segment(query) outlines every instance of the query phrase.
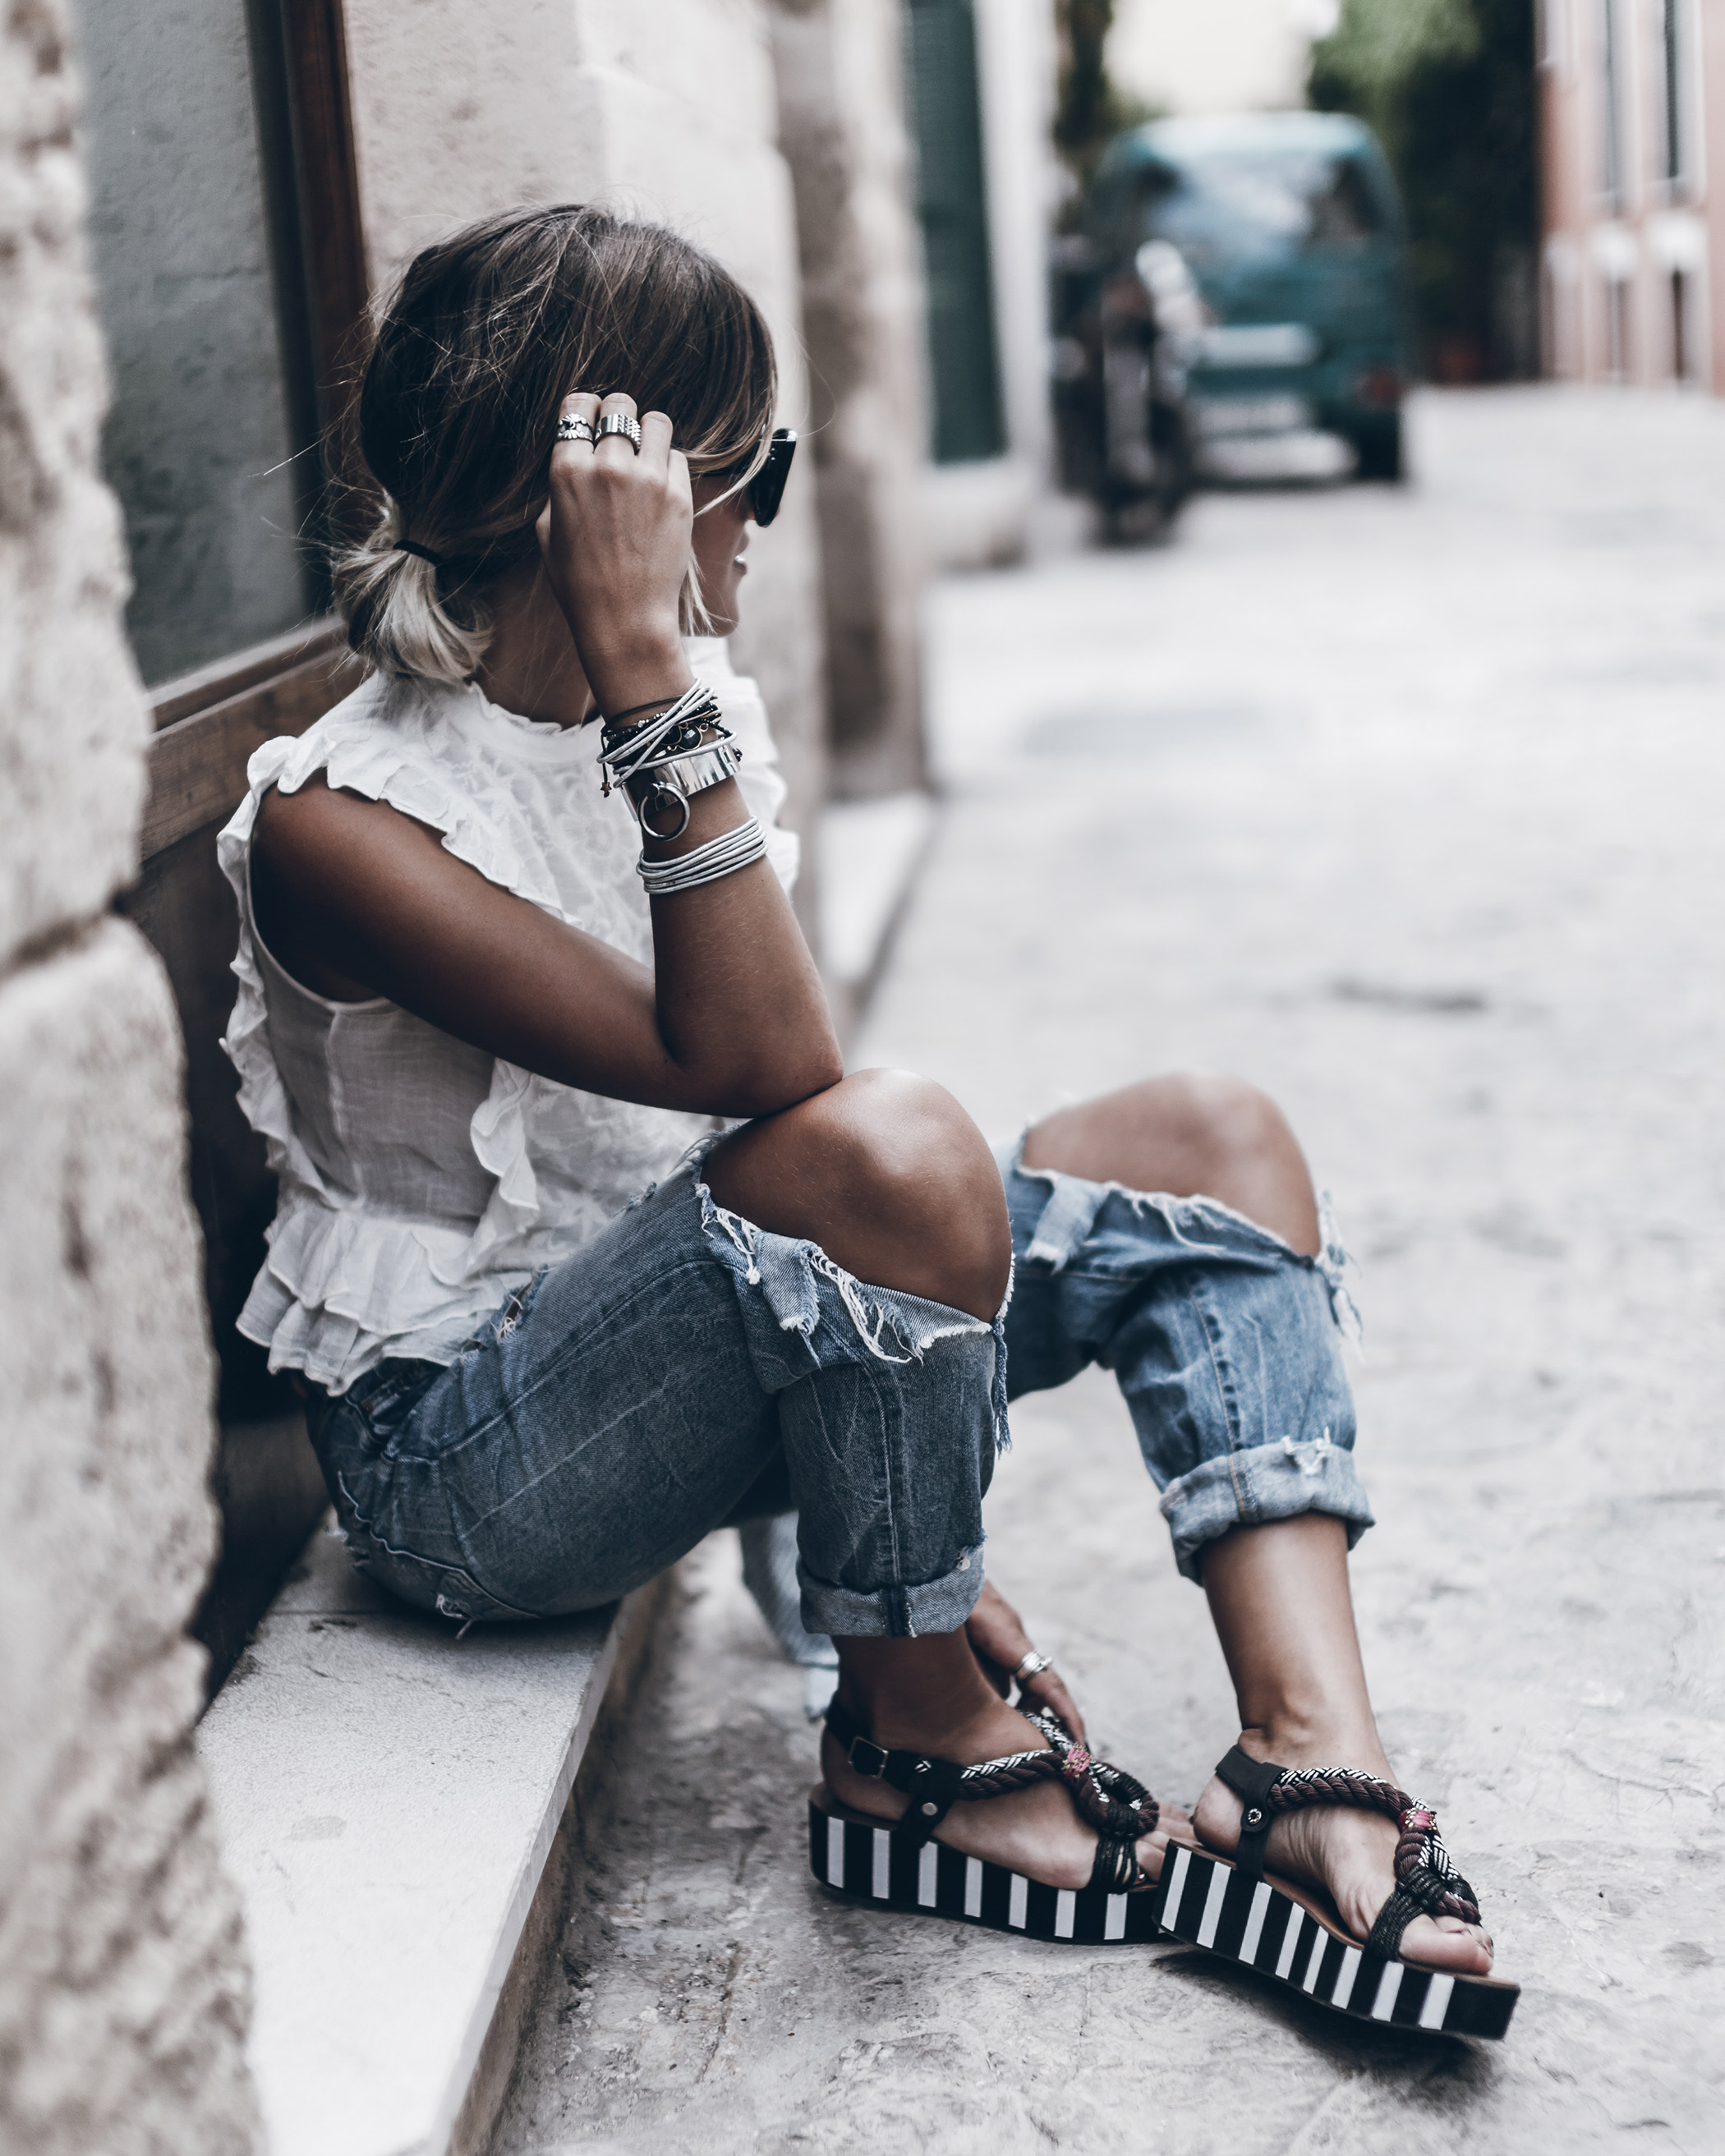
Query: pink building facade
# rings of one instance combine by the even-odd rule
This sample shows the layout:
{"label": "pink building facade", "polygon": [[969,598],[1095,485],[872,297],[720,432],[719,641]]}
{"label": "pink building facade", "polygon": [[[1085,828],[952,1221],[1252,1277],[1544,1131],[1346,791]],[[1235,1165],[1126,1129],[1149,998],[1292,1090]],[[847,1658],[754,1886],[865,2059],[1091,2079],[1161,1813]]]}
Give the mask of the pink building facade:
{"label": "pink building facade", "polygon": [[1543,214],[1541,307],[1543,372],[1558,378],[1652,385],[1690,385],[1725,395],[1725,0],[1538,0],[1538,47]]}

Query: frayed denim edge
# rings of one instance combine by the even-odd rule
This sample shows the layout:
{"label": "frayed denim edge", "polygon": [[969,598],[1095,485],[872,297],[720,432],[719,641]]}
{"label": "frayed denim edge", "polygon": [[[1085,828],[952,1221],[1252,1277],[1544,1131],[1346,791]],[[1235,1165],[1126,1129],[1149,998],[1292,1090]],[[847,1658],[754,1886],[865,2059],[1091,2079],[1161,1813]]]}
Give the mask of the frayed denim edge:
{"label": "frayed denim edge", "polygon": [[1363,1318],[1347,1276],[1361,1270],[1341,1239],[1332,1194],[1327,1188],[1317,1193],[1320,1249],[1316,1255],[1300,1252],[1279,1235],[1218,1199],[1204,1195],[1180,1198],[1168,1193],[1142,1192],[1114,1180],[1096,1183],[1059,1169],[1029,1167],[1023,1159],[1023,1149],[1034,1124],[1024,1126],[1011,1154],[1011,1173],[1047,1183],[1051,1195],[1060,1183],[1081,1183],[1101,1193],[1096,1210],[1107,1195],[1120,1196],[1138,1213],[1147,1207],[1159,1212],[1176,1241],[1187,1241],[1174,1209],[1202,1211],[1246,1231],[1305,1270],[1317,1272],[1327,1286],[1333,1322],[1364,1359]]}
{"label": "frayed denim edge", "polygon": [[[704,1229],[722,1234],[745,1262],[747,1284],[762,1288],[782,1330],[811,1335],[819,1317],[812,1279],[817,1272],[832,1282],[841,1297],[858,1338],[870,1356],[894,1367],[922,1362],[927,1350],[943,1339],[992,1332],[995,1349],[991,1401],[996,1456],[1011,1450],[1007,1393],[1005,1319],[1012,1296],[1016,1267],[1010,1265],[1006,1291],[992,1322],[917,1296],[862,1282],[811,1240],[776,1236],[718,1203],[699,1171],[700,1163],[725,1134],[699,1142],[684,1170],[693,1174]],[[784,1245],[806,1273],[808,1291],[792,1301],[783,1279],[767,1282],[761,1270],[761,1238]],[[888,1332],[901,1353],[894,1353],[887,1340]]]}

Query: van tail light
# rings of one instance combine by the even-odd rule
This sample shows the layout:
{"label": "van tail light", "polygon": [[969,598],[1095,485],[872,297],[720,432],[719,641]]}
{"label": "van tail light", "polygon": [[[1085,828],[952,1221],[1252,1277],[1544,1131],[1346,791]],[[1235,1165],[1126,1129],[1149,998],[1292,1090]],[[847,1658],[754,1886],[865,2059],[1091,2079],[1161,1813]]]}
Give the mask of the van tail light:
{"label": "van tail light", "polygon": [[1358,403],[1369,410],[1392,410],[1399,407],[1404,399],[1407,386],[1406,378],[1400,371],[1394,368],[1374,368],[1363,372],[1358,379],[1355,391]]}

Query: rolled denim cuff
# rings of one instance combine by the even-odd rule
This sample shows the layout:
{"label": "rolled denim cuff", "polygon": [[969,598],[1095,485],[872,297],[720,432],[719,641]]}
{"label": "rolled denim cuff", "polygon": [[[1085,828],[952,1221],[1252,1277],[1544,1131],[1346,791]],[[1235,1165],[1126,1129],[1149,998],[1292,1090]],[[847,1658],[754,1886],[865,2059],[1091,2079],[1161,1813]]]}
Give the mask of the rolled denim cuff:
{"label": "rolled denim cuff", "polygon": [[908,1637],[955,1632],[965,1623],[979,1595],[985,1575],[980,1548],[963,1551],[952,1570],[934,1580],[914,1585],[896,1585],[863,1594],[814,1578],[799,1559],[798,1569],[803,1628],[809,1633],[832,1637]]}
{"label": "rolled denim cuff", "polygon": [[1208,1460],[1166,1487],[1159,1507],[1170,1526],[1178,1571],[1195,1582],[1199,1580],[1203,1546],[1238,1527],[1264,1525],[1316,1510],[1346,1522],[1350,1550],[1374,1519],[1349,1451],[1326,1436],[1297,1444],[1291,1438]]}

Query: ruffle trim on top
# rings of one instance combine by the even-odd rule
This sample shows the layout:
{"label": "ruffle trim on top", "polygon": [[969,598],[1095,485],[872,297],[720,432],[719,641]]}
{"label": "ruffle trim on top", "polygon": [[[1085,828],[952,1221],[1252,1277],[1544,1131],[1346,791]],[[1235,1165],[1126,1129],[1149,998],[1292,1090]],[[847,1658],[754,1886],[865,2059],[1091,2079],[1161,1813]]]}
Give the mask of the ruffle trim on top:
{"label": "ruffle trim on top", "polygon": [[217,839],[218,864],[234,891],[239,916],[238,947],[230,968],[238,980],[238,993],[221,1045],[239,1075],[238,1102],[249,1123],[264,1140],[267,1164],[285,1187],[297,1183],[329,1203],[329,1194],[320,1172],[294,1130],[289,1097],[268,1039],[268,1001],[251,930],[248,870],[249,850],[260,798],[298,743],[286,737],[268,742],[248,762],[248,794]]}
{"label": "ruffle trim on top", "polygon": [[487,1314],[531,1278],[535,1267],[488,1274],[481,1283],[436,1293],[439,1260],[456,1264],[469,1240],[460,1231],[327,1207],[303,1192],[283,1189],[283,1206],[266,1236],[270,1251],[237,1323],[241,1334],[268,1348],[270,1369],[295,1368],[332,1394],[339,1394],[386,1354],[446,1363]]}
{"label": "ruffle trim on top", "polygon": [[450,1286],[478,1272],[512,1245],[533,1234],[542,1212],[538,1183],[530,1155],[527,1110],[542,1081],[529,1071],[500,1060],[495,1065],[490,1092],[472,1116],[470,1129],[474,1152],[480,1164],[496,1178],[492,1195],[461,1255],[459,1274],[452,1277],[440,1270],[435,1254],[429,1260],[434,1276]]}
{"label": "ruffle trim on top", "polygon": [[[236,895],[240,930],[233,968],[239,989],[223,1046],[239,1074],[239,1106],[264,1141],[268,1163],[280,1182],[277,1216],[268,1234],[269,1252],[238,1323],[241,1332],[269,1349],[270,1369],[295,1368],[336,1394],[388,1353],[446,1362],[472,1328],[539,1267],[579,1243],[579,1235],[539,1226],[541,1209],[524,1111],[539,1080],[500,1060],[470,1130],[475,1156],[496,1183],[472,1232],[365,1211],[333,1194],[295,1128],[290,1097],[269,1040],[267,993],[250,921],[248,861],[260,802],[271,786],[290,794],[321,770],[331,784],[387,803],[440,832],[444,847],[496,885],[567,921],[555,889],[468,800],[413,756],[421,740],[412,706],[399,717],[382,709],[395,685],[374,676],[304,735],[268,742],[249,761],[247,798],[218,836],[218,862]],[[496,1262],[513,1245],[514,1267]]]}

